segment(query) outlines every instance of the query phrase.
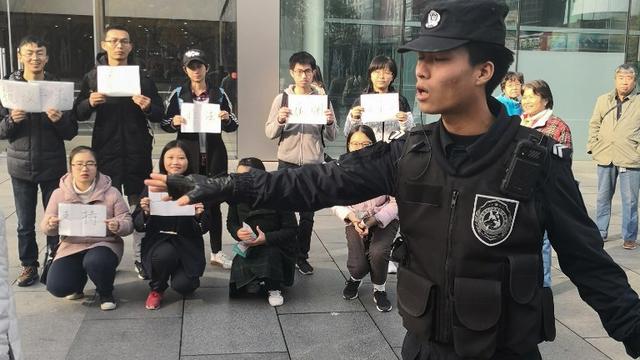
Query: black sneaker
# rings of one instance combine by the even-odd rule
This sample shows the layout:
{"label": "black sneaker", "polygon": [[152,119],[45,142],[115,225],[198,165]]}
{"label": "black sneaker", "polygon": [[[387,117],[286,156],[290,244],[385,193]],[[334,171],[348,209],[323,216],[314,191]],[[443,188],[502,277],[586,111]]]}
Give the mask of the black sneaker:
{"label": "black sneaker", "polygon": [[17,279],[17,285],[20,287],[25,287],[33,285],[37,281],[39,277],[38,272],[38,266],[22,266],[21,271]]}
{"label": "black sneaker", "polygon": [[301,274],[305,275],[309,275],[313,274],[314,270],[314,269],[309,263],[306,259],[301,259],[297,261],[296,266]]}
{"label": "black sneaker", "polygon": [[134,268],[137,275],[139,279],[146,280],[148,280],[149,279],[141,262],[138,261],[134,261]]}
{"label": "black sneaker", "polygon": [[112,310],[116,309],[117,305],[116,301],[112,295],[108,295],[102,296],[104,295],[99,295],[100,301],[100,306],[101,310],[106,311]]}
{"label": "black sneaker", "polygon": [[383,312],[387,312],[391,310],[392,306],[390,302],[387,297],[386,291],[374,291],[374,302],[376,305],[378,311]]}
{"label": "black sneaker", "polygon": [[361,281],[357,281],[350,279],[348,279],[345,283],[345,287],[343,291],[343,298],[346,300],[352,300],[358,298],[358,290],[361,283]]}

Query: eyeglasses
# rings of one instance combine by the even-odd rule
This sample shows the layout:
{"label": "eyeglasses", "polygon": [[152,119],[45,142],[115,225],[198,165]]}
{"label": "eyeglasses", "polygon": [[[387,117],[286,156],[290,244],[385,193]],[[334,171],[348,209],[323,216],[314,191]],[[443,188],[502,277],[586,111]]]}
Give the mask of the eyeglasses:
{"label": "eyeglasses", "polygon": [[126,46],[131,44],[131,41],[128,39],[108,39],[110,40],[105,40],[103,41],[113,46],[117,46],[117,44],[122,44],[120,45]]}
{"label": "eyeglasses", "polygon": [[88,169],[92,169],[96,167],[98,163],[91,161],[88,162],[84,163],[72,163],[71,166],[77,169],[81,169],[85,167]]}
{"label": "eyeglasses", "polygon": [[313,69],[309,69],[311,68],[303,70],[297,69],[292,72],[298,77],[307,76],[312,76],[313,74]]}
{"label": "eyeglasses", "polygon": [[364,141],[366,142],[349,142],[349,145],[352,146],[366,147],[372,145],[372,142],[368,141]]}
{"label": "eyeglasses", "polygon": [[27,52],[23,54],[19,54],[23,57],[28,59],[31,58],[41,59],[46,57],[46,55],[45,53]]}

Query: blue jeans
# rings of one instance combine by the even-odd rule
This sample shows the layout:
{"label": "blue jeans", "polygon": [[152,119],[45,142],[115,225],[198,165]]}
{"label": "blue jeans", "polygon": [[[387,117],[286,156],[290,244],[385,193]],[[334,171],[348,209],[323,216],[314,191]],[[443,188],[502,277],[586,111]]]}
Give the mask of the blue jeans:
{"label": "blue jeans", "polygon": [[623,171],[619,168],[613,165],[607,166],[598,166],[597,172],[598,176],[598,192],[596,210],[596,224],[604,240],[608,235],[608,230],[611,214],[611,200],[615,191],[617,178],[619,177],[620,185],[620,192],[622,204],[622,240],[634,241],[637,239],[638,225],[638,195],[640,188],[640,169],[633,169],[627,168]]}
{"label": "blue jeans", "polygon": [[551,276],[551,264],[552,260],[551,253],[551,245],[548,237],[548,233],[545,231],[543,239],[542,251],[543,269],[543,287],[551,287],[552,283]]}
{"label": "blue jeans", "polygon": [[[38,183],[11,177],[18,224],[17,228],[19,256],[22,266],[38,266],[38,246],[36,240],[35,226],[38,188],[39,185],[42,196],[43,207],[46,208],[52,193],[58,187],[59,179],[41,182]],[[47,236],[47,243],[50,247],[55,246],[58,242],[59,236]]]}

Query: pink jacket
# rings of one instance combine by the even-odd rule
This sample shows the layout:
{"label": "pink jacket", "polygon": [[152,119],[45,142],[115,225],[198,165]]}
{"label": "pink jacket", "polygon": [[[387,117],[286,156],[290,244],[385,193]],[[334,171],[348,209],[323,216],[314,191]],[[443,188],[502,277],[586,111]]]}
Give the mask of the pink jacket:
{"label": "pink jacket", "polygon": [[351,211],[355,212],[360,218],[374,216],[380,225],[381,229],[385,227],[394,220],[398,218],[398,210],[395,198],[390,196],[384,195],[363,202],[358,204],[347,206],[336,206],[332,207],[332,212],[338,216],[341,220],[345,220]]}
{"label": "pink jacket", "polygon": [[[123,237],[133,233],[133,223],[129,212],[129,208],[122,196],[111,184],[111,179],[106,175],[98,173],[96,184],[88,204],[100,204],[105,206],[107,211],[107,219],[114,218],[119,221],[119,229],[115,234],[107,231],[107,237],[88,237],[60,236],[60,244],[54,260],[99,246],[109,247],[121,260],[123,252]],[[52,194],[40,225],[41,230],[47,235],[53,236],[58,235],[58,230],[48,231],[47,227],[48,219],[53,216],[58,216],[58,203],[72,203],[83,204],[73,188],[72,177],[68,172],[60,180],[59,187]]]}

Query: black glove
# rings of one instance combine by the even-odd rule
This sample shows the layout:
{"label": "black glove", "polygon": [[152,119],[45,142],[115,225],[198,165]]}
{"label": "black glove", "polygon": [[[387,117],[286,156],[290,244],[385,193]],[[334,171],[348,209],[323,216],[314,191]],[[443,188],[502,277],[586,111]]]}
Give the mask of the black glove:
{"label": "black glove", "polygon": [[188,176],[174,175],[167,176],[167,186],[169,195],[176,200],[185,194],[190,198],[190,203],[207,202],[212,202],[221,203],[231,198],[233,193],[235,182],[231,176],[225,175],[214,178],[208,178],[202,175],[194,174]]}

